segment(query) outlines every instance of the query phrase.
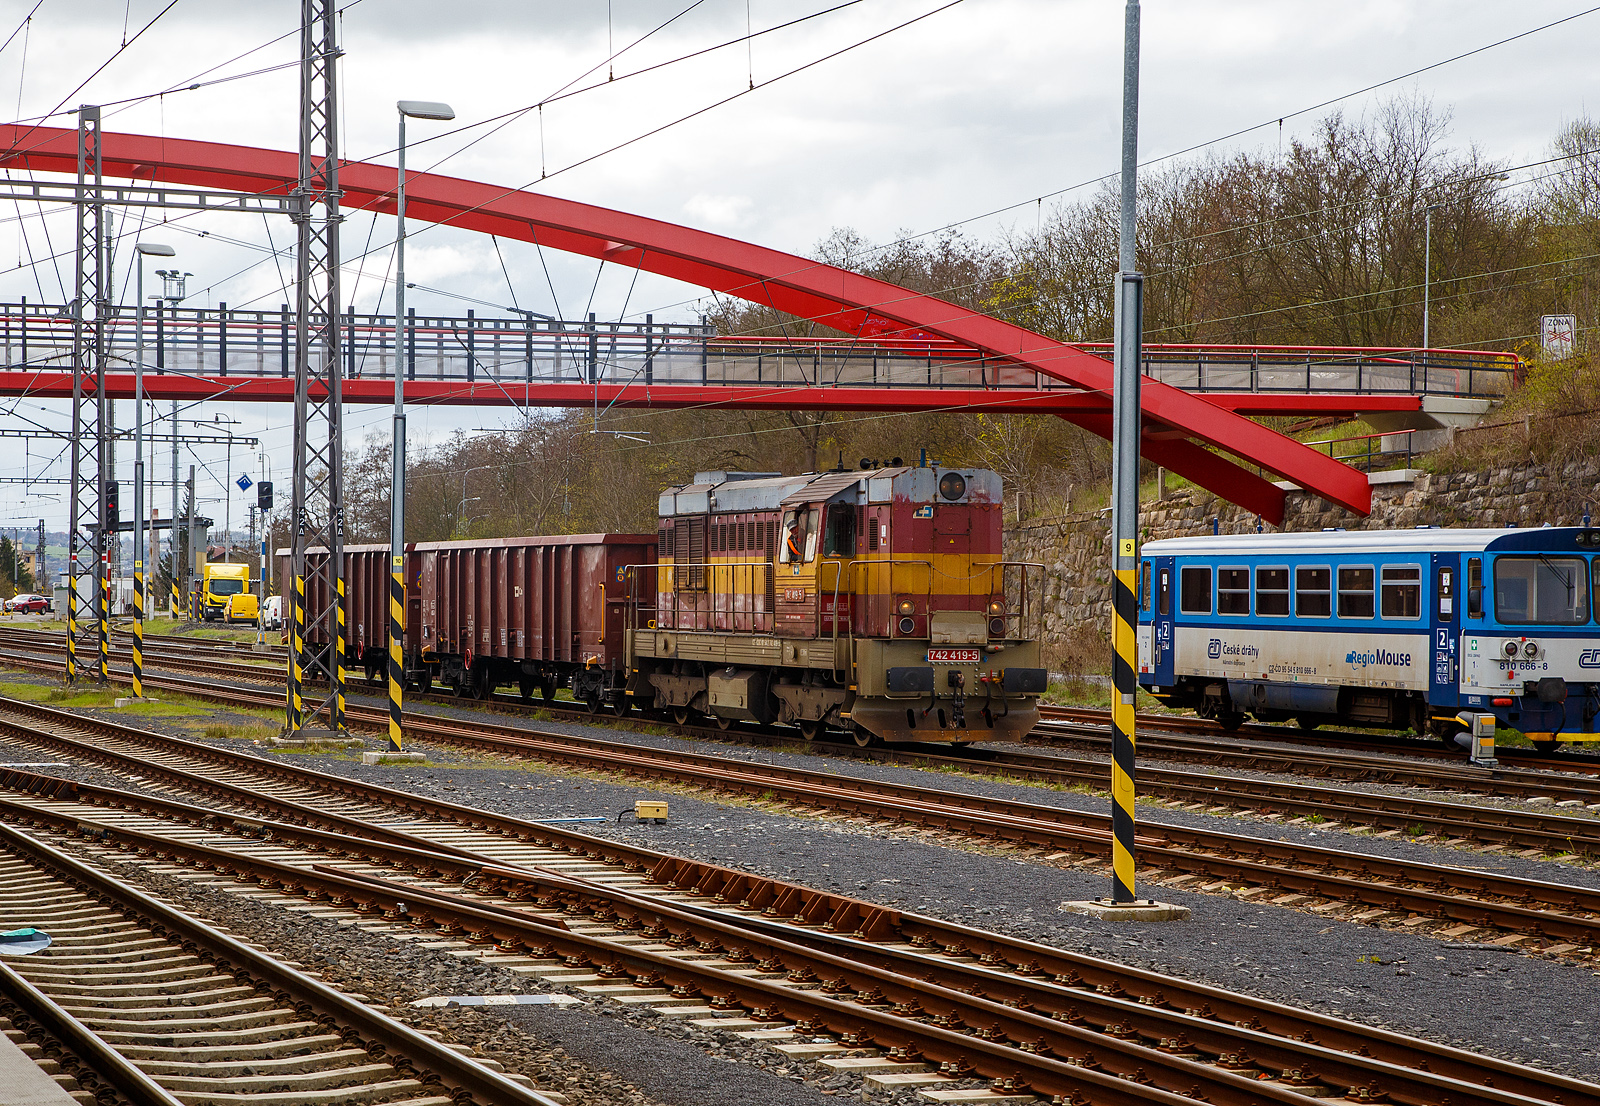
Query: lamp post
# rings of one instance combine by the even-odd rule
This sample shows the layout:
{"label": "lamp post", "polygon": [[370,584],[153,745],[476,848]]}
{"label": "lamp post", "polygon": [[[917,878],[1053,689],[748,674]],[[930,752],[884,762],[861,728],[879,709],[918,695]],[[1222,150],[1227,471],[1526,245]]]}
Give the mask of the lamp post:
{"label": "lamp post", "polygon": [[391,572],[388,638],[389,739],[394,752],[402,750],[402,717],[404,676],[402,651],[406,600],[404,573],[405,431],[403,353],[405,342],[405,282],[404,265],[405,225],[405,125],[407,117],[440,121],[454,120],[455,114],[448,104],[403,99],[397,102],[398,132],[398,158],[396,198],[397,230],[395,253],[395,284],[394,401],[392,443],[391,517]]}
{"label": "lamp post", "polygon": [[135,246],[137,261],[136,293],[137,299],[134,417],[135,427],[134,502],[134,576],[135,632],[133,650],[133,696],[142,699],[142,647],[146,603],[144,566],[145,500],[145,463],[143,449],[143,416],[144,318],[145,306],[143,289],[144,261],[146,256],[169,257],[176,255],[173,247],[154,243],[138,242]]}
{"label": "lamp post", "polygon": [[[179,549],[179,445],[178,441],[179,411],[178,399],[172,399],[170,417],[174,435],[170,451],[172,528],[170,532],[171,574],[171,614],[174,621],[179,619],[183,604],[180,582],[184,576]],[[186,299],[186,279],[194,274],[173,269],[155,271],[163,281],[163,293],[156,298],[158,318],[166,303],[176,305]],[[158,363],[162,360],[158,346]]]}
{"label": "lamp post", "polygon": [[1422,349],[1427,350],[1430,344],[1431,290],[1431,220],[1433,211],[1440,205],[1430,204],[1425,207],[1425,245],[1424,276],[1424,307],[1422,324]]}

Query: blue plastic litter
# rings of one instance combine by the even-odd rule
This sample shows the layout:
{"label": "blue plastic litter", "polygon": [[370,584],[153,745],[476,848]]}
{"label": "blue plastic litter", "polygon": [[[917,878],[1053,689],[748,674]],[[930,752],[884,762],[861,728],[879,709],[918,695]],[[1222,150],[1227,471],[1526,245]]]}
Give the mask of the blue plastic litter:
{"label": "blue plastic litter", "polygon": [[31,928],[0,932],[0,955],[25,955],[37,952],[49,947],[52,939],[46,932]]}

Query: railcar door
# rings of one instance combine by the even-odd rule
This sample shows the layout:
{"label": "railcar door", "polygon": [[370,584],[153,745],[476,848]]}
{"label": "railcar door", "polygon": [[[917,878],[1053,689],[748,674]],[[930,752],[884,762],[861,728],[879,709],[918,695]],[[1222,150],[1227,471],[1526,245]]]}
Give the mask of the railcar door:
{"label": "railcar door", "polygon": [[1153,570],[1151,604],[1152,608],[1151,681],[1155,686],[1170,687],[1176,683],[1174,664],[1174,628],[1176,573],[1174,556],[1152,558]]}
{"label": "railcar door", "polygon": [[1454,553],[1437,553],[1432,555],[1431,652],[1429,703],[1433,714],[1454,713],[1460,705],[1458,680],[1462,593],[1461,556]]}
{"label": "railcar door", "polygon": [[817,560],[820,531],[819,508],[801,507],[785,512],[778,535],[778,560],[775,583],[776,617],[775,634],[782,637],[815,638],[818,634],[818,613]]}

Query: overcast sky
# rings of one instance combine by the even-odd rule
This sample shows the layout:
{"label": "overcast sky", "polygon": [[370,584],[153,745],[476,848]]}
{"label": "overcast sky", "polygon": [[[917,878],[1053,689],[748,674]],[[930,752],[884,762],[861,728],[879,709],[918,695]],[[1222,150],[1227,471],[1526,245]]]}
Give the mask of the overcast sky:
{"label": "overcast sky", "polygon": [[[457,111],[456,125],[412,121],[410,166],[577,199],[804,253],[838,226],[879,242],[956,223],[979,238],[1031,227],[1041,212],[1118,167],[1123,6],[1118,0],[958,0],[866,0],[638,77],[638,70],[829,9],[829,0],[454,0],[355,0],[341,15],[344,156],[394,164],[396,99],[446,100]],[[1308,133],[1327,110],[1294,113],[1584,11],[1580,2],[1463,0],[1149,0],[1144,6],[1141,158],[1149,160],[1266,123],[1205,151],[1277,150],[1279,141]],[[293,62],[299,5],[282,0],[179,0],[124,50],[118,48],[168,6],[168,0],[46,0],[0,53],[0,114],[26,121],[75,103],[105,103]],[[1397,92],[1420,94],[1451,115],[1451,139],[1513,166],[1538,159],[1562,124],[1588,111],[1595,88],[1600,11],[1339,102],[1355,117]],[[553,291],[532,245],[502,243],[509,284],[487,238],[412,225],[407,279],[480,300],[577,318],[590,303],[600,317],[693,318],[699,290],[646,276],[630,289],[632,270],[549,254]],[[106,110],[105,129],[293,149],[298,76],[292,67]],[[207,216],[143,234],[176,247],[196,305],[274,306],[286,299],[269,255],[219,238],[266,246],[269,227],[241,216]],[[20,260],[50,253],[38,219],[0,221],[0,298],[60,301],[72,265],[29,267]],[[388,309],[392,220],[355,212],[344,229],[349,266],[344,286],[358,310]],[[287,491],[286,407],[217,404],[184,417],[232,416],[266,437]],[[458,428],[497,427],[511,418],[505,410],[419,409],[410,421],[414,446]],[[0,484],[0,527],[43,516],[62,525],[65,504]],[[595,83],[598,87],[515,118],[500,130],[468,125]],[[388,428],[384,408],[350,408],[348,437]],[[0,2],[0,39],[22,26],[36,0]],[[43,444],[0,462],[0,475],[38,474]],[[568,167],[744,91],[733,101],[578,167]],[[423,312],[459,312],[471,304],[413,291],[409,302]],[[65,427],[61,410],[26,400],[17,413]],[[70,241],[69,215],[49,219],[51,241]],[[606,57],[689,9],[607,66]],[[289,241],[287,223],[269,229],[277,247]],[[201,453],[221,481],[222,454]],[[788,77],[786,73],[840,50],[847,51]]]}

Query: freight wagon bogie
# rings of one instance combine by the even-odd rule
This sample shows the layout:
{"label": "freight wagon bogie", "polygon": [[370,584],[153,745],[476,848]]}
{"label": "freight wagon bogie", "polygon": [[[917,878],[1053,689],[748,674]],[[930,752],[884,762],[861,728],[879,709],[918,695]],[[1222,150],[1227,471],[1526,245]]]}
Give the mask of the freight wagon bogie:
{"label": "freight wagon bogie", "polygon": [[1600,740],[1600,529],[1542,527],[1537,529],[1368,531],[1189,538],[1147,543],[1141,552],[1139,679],[1148,692],[1172,706],[1188,707],[1232,730],[1250,716],[1260,721],[1407,730],[1461,744],[1460,735],[1490,715],[1497,727],[1522,732],[1541,750],[1561,743]]}

